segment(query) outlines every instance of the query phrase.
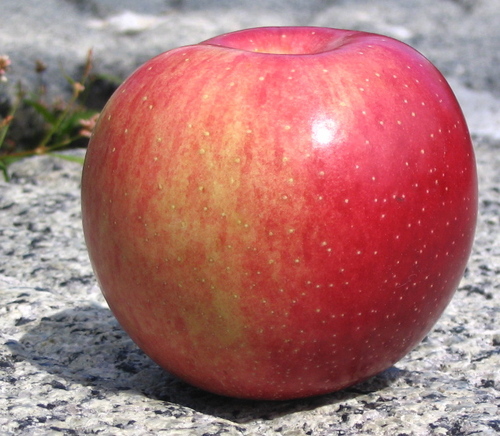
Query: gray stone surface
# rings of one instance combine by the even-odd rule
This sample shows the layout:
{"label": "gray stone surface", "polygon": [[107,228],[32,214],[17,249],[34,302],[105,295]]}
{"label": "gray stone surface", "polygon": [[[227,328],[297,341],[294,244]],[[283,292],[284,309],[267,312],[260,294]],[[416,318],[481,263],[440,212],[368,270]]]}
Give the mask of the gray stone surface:
{"label": "gray stone surface", "polygon": [[277,402],[255,402],[226,399],[197,390],[163,372],[137,349],[111,315],[96,285],[86,253],[81,230],[79,188],[81,165],[43,156],[14,164],[11,183],[0,182],[0,435],[158,435],[358,435],[494,435],[500,433],[500,304],[497,298],[500,286],[500,120],[499,31],[500,1],[449,0],[381,1],[290,1],[126,0],[1,0],[0,54],[8,53],[15,64],[9,78],[30,83],[35,80],[30,68],[35,59],[43,59],[49,66],[46,79],[52,93],[64,92],[64,81],[59,73],[60,63],[69,73],[79,70],[90,47],[94,48],[97,70],[124,77],[143,60],[172,47],[196,42],[225,31],[260,25],[309,24],[377,31],[405,40],[422,51],[446,73],[462,104],[475,140],[480,182],[480,215],[475,246],[466,274],[451,304],[432,332],[415,350],[389,370],[364,383],[331,395],[295,401]]}

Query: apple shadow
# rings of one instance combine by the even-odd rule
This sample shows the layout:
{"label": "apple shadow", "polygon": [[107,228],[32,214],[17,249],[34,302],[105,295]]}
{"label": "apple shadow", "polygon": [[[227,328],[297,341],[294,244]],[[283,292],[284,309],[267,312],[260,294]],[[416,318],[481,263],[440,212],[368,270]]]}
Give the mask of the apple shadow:
{"label": "apple shadow", "polygon": [[19,341],[9,340],[7,344],[15,361],[24,360],[57,377],[54,381],[58,388],[69,389],[59,381],[64,379],[69,384],[80,384],[90,387],[91,396],[105,400],[107,395],[121,391],[130,391],[158,401],[158,407],[154,412],[159,415],[179,413],[182,407],[187,407],[201,413],[221,418],[237,424],[242,424],[257,420],[268,420],[291,413],[314,409],[321,406],[343,402],[355,397],[386,388],[407,373],[394,367],[360,384],[331,394],[288,401],[255,401],[236,399],[215,395],[187,384],[162,369],[152,361],[138,348],[121,328],[110,311],[99,306],[85,305],[62,311],[54,315],[43,318],[29,329]]}

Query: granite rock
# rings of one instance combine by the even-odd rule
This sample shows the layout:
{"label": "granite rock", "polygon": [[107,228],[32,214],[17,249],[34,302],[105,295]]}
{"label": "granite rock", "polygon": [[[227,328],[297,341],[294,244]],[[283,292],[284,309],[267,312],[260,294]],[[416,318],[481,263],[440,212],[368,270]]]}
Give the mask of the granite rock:
{"label": "granite rock", "polygon": [[[412,44],[434,61],[447,75],[464,109],[475,143],[480,185],[480,212],[474,250],[460,287],[444,315],[422,343],[395,366],[368,381],[336,393],[308,399],[279,402],[242,401],[215,396],[184,384],[152,363],[123,332],[108,309],[93,276],[82,235],[79,191],[81,165],[47,156],[19,161],[11,167],[12,181],[0,183],[0,433],[7,435],[236,435],[445,435],[497,435],[500,431],[500,305],[498,300],[500,265],[500,84],[497,72],[500,31],[496,23],[500,2],[465,0],[365,1],[361,0],[259,1],[158,0],[43,0],[1,0],[0,52],[9,54],[15,64],[8,79],[33,84],[38,80],[31,72],[34,60],[40,58],[49,66],[44,79],[53,94],[66,92],[59,65],[72,74],[82,67],[88,48],[93,47],[98,71],[124,77],[143,60],[174,46],[193,43],[225,31],[251,26],[301,24],[347,27],[389,34]],[[68,152],[82,156],[83,149]]]}

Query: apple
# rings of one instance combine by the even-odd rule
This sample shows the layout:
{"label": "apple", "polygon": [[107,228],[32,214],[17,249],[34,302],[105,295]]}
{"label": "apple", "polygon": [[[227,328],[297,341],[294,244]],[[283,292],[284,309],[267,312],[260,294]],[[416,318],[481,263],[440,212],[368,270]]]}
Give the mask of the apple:
{"label": "apple", "polygon": [[82,211],[84,232],[93,269],[112,312],[138,346],[167,371],[196,386],[221,395],[253,399],[289,399],[333,392],[366,379],[395,364],[425,337],[447,306],[464,272],[473,241],[477,211],[477,177],[473,149],[464,117],[449,85],[435,67],[414,49],[389,37],[355,31],[308,27],[242,29],[200,43],[167,51],[143,64],[120,86],[104,108],[91,139],[84,166],[82,184]]}

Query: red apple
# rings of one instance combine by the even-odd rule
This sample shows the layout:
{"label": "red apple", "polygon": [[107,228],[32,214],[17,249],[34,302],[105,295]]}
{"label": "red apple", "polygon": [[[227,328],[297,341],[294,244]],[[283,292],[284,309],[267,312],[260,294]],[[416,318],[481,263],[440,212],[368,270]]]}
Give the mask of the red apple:
{"label": "red apple", "polygon": [[473,149],[462,111],[445,79],[430,62],[409,46],[385,36],[330,28],[287,27],[243,30],[163,53],[143,65],[122,84],[104,109],[88,149],[82,180],[83,226],[93,268],[112,311],[135,342],[163,368],[194,385],[219,394],[252,399],[289,399],[335,391],[376,374],[397,362],[426,335],[446,307],[463,274],[472,245],[477,211],[477,183]]}

